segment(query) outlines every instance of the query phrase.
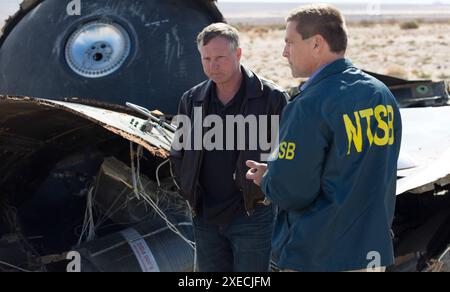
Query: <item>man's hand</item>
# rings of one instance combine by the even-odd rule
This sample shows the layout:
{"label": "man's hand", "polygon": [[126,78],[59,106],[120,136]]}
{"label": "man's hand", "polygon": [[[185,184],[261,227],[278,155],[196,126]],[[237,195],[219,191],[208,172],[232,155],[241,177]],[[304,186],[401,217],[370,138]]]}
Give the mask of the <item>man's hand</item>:
{"label": "man's hand", "polygon": [[248,180],[252,180],[256,185],[260,186],[262,178],[265,173],[267,169],[267,164],[263,164],[252,161],[250,161],[250,160],[246,162],[246,165],[251,169],[247,172],[246,177]]}

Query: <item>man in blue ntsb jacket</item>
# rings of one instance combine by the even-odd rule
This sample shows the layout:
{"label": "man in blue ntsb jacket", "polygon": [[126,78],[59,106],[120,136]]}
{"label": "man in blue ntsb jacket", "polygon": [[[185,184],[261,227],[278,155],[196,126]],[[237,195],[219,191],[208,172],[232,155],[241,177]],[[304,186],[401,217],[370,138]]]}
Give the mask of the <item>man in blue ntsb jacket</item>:
{"label": "man in blue ntsb jacket", "polygon": [[292,13],[287,20],[286,44],[283,56],[288,59],[294,77],[311,77],[301,88],[301,93],[290,101],[284,112],[281,124],[279,148],[267,165],[248,161],[249,171],[246,177],[260,185],[267,198],[279,207],[273,250],[278,251],[280,267],[285,270],[302,271],[350,271],[373,268],[380,270],[392,264],[394,259],[392,239],[390,230],[394,215],[396,186],[396,172],[401,140],[401,119],[397,104],[392,94],[384,84],[353,66],[345,57],[347,45],[347,35],[344,19],[339,11],[327,5],[316,5],[301,8]]}

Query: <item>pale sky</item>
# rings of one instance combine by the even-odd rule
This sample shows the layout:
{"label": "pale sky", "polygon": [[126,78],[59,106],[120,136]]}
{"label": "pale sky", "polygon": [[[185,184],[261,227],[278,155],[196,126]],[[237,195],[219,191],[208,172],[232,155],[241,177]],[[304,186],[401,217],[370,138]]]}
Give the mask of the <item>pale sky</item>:
{"label": "pale sky", "polygon": [[359,0],[330,0],[316,1],[294,0],[282,0],[278,1],[274,0],[218,0],[219,3],[224,2],[271,2],[294,3],[309,3],[313,2],[332,3],[376,3],[387,4],[392,3],[409,4],[413,3],[418,4],[432,4],[437,3],[446,4],[450,4],[450,0],[438,0],[440,1],[432,0],[367,0],[363,1]]}

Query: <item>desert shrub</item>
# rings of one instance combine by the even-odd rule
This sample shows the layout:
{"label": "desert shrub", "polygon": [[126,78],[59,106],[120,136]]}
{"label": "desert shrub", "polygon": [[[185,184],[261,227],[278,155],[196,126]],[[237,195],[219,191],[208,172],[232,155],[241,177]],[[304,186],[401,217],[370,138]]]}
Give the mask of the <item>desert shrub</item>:
{"label": "desert shrub", "polygon": [[416,21],[406,21],[408,22],[404,22],[400,24],[400,28],[404,30],[418,29],[419,27],[419,23]]}

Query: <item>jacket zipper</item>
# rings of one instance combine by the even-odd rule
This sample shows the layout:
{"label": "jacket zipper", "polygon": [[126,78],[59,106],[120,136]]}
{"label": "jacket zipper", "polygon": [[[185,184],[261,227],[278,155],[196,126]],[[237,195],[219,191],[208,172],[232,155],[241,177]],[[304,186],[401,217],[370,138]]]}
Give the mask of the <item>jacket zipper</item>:
{"label": "jacket zipper", "polygon": [[[243,101],[243,103],[240,112],[244,117],[246,117],[248,112],[248,97],[246,96]],[[249,218],[252,214],[251,213],[247,208],[247,204],[244,191],[244,187],[243,185],[241,190],[244,201],[244,207],[247,215]],[[237,160],[235,172],[235,176],[237,176],[238,170],[237,168],[240,167],[239,162],[240,162],[245,150],[241,151],[239,151],[239,152]]]}
{"label": "jacket zipper", "polygon": [[[203,151],[203,146],[201,152],[200,150],[200,155],[199,160],[197,165],[198,165],[195,176],[195,183],[193,195],[193,200],[196,205],[197,206],[193,206],[192,211],[193,209],[193,217],[196,217],[198,201],[197,198],[197,185],[200,184],[199,179],[201,169],[203,161],[204,152]],[[206,110],[209,106],[209,98],[207,98],[206,105],[204,102],[202,106],[202,112],[204,118],[206,114]],[[202,121],[202,135],[203,133],[203,119]],[[192,126],[195,128],[195,125]]]}

